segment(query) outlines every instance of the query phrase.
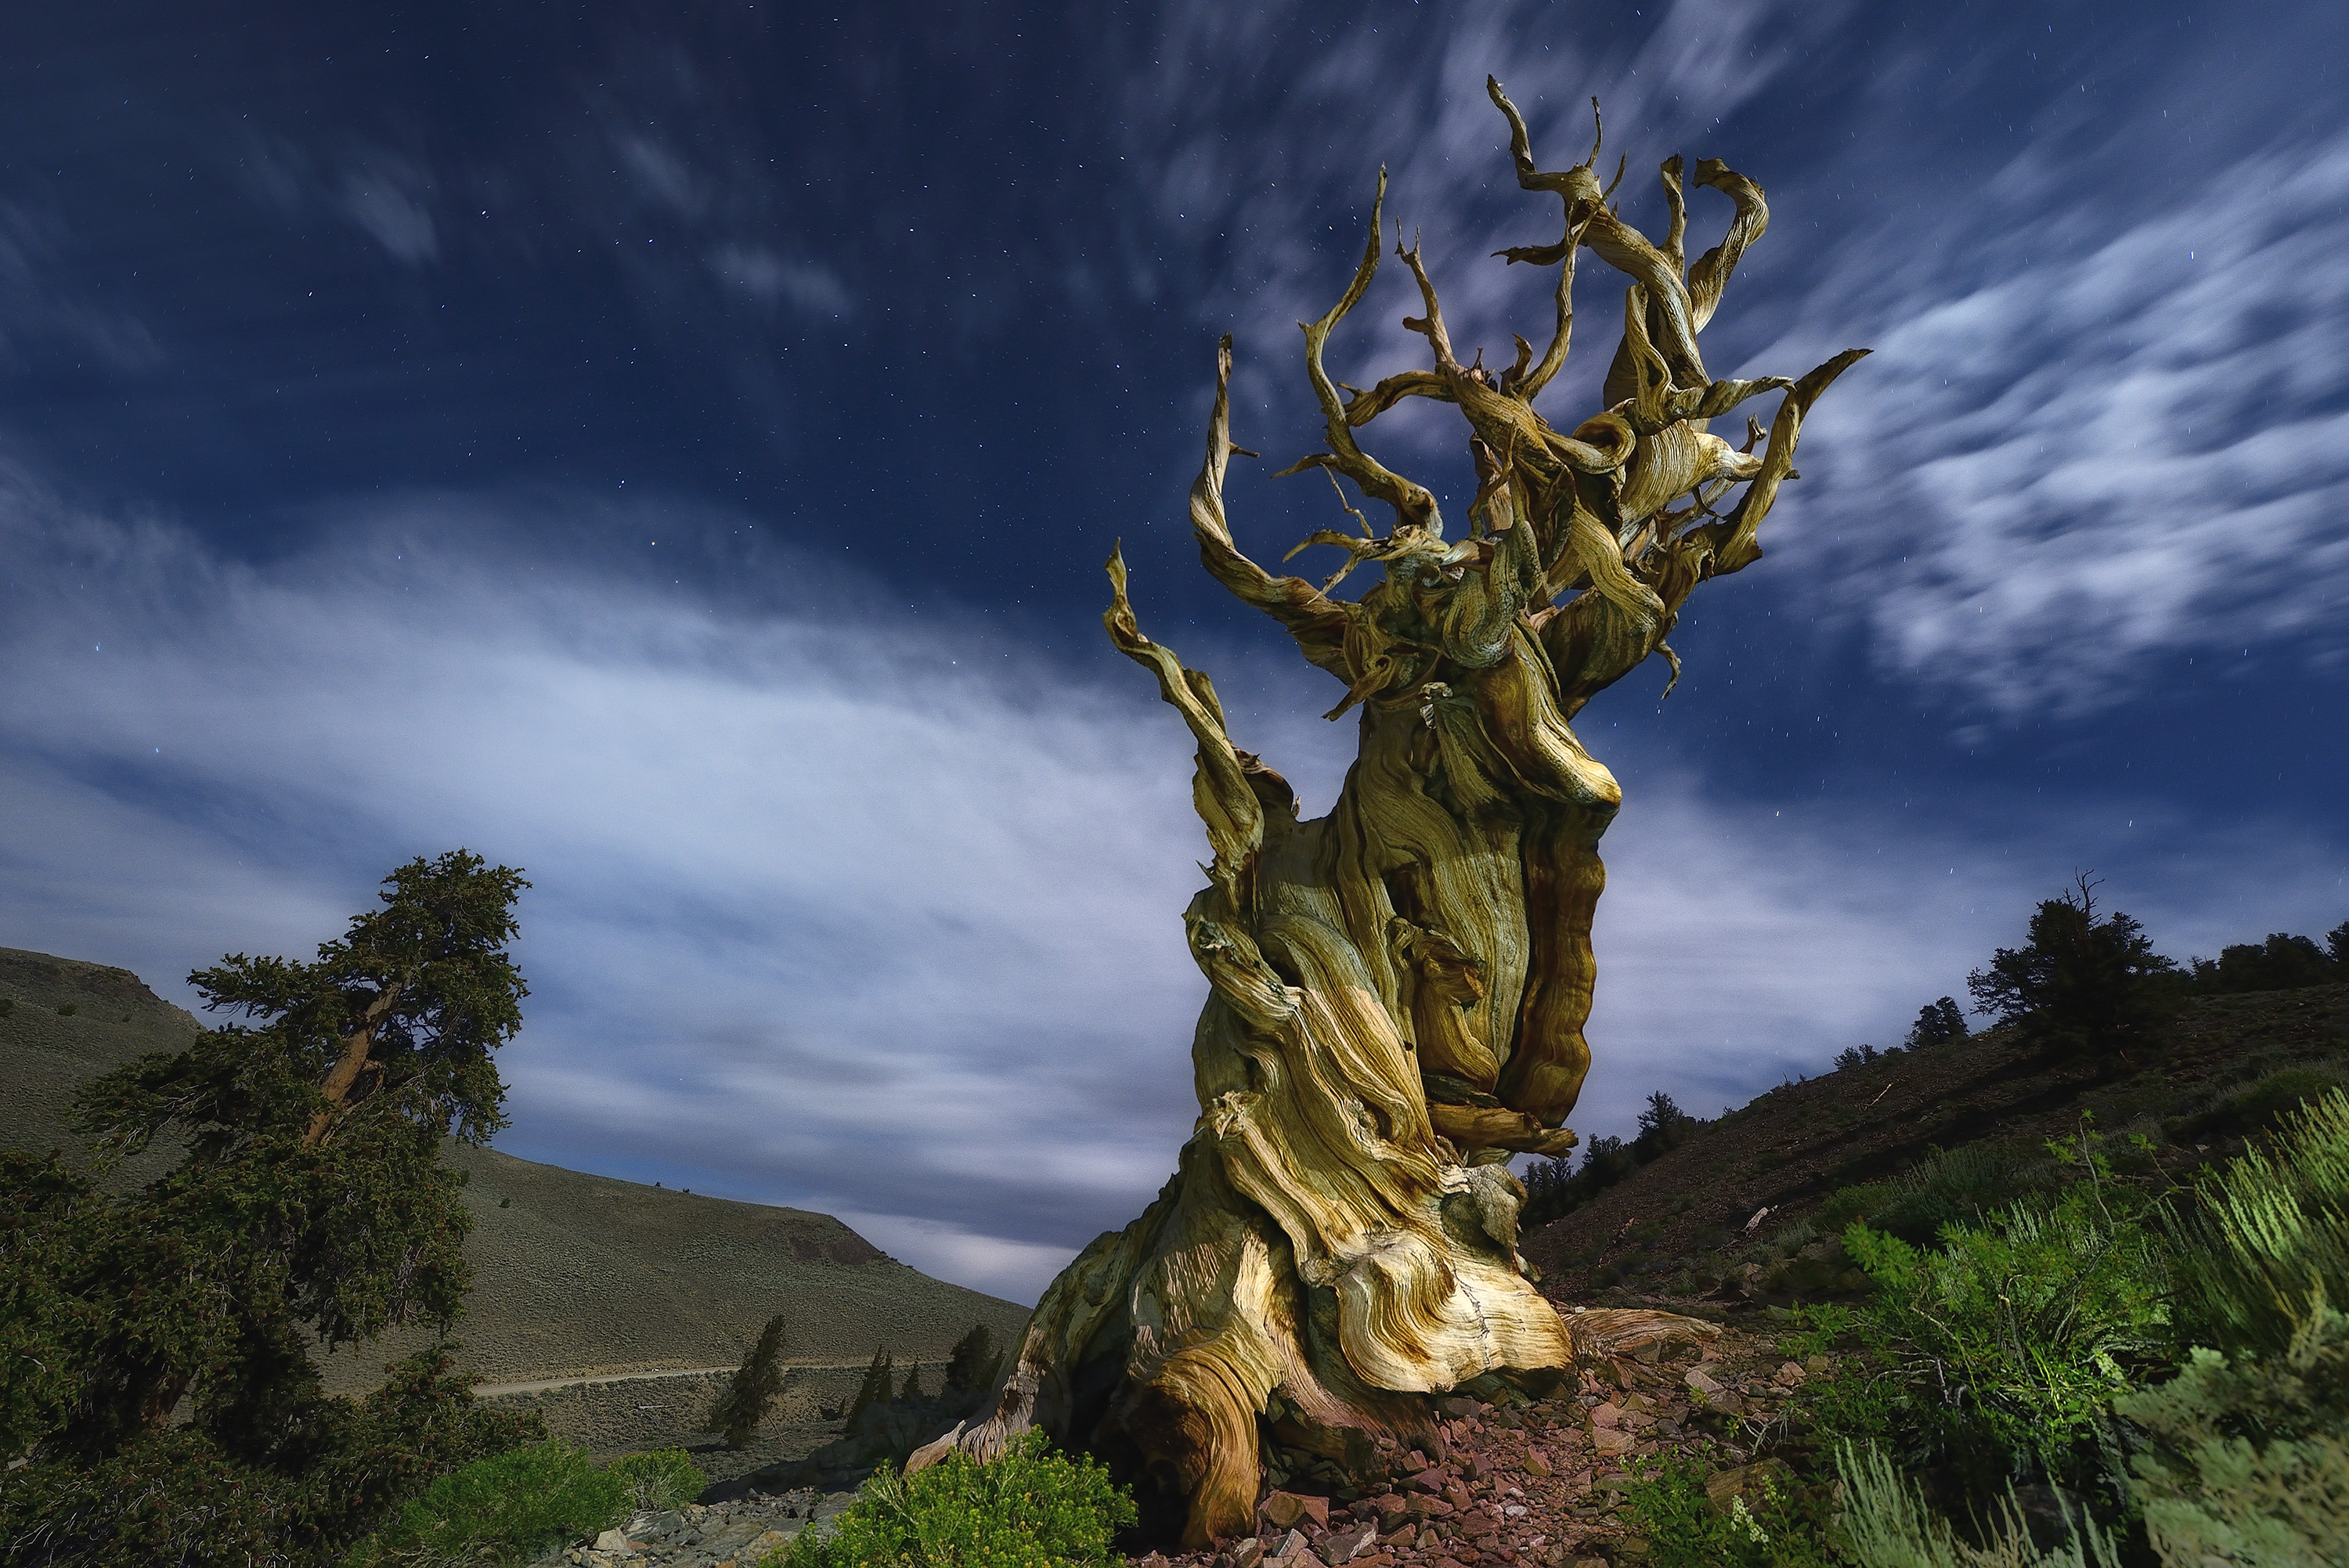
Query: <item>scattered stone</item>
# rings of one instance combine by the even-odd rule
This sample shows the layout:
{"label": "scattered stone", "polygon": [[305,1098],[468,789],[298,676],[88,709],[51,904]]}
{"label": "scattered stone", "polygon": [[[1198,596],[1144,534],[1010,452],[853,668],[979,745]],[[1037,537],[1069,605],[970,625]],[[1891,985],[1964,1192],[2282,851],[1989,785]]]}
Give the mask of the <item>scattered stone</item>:
{"label": "scattered stone", "polygon": [[1529,1449],[1522,1462],[1522,1467],[1526,1474],[1537,1478],[1547,1478],[1553,1474],[1553,1469],[1545,1454],[1540,1449]]}
{"label": "scattered stone", "polygon": [[1329,1522],[1329,1499],[1322,1497],[1307,1496],[1283,1491],[1274,1491],[1262,1505],[1265,1518],[1276,1527],[1288,1529],[1308,1521],[1319,1527],[1327,1528]]}
{"label": "scattered stone", "polygon": [[1231,1553],[1232,1568],[1257,1568],[1264,1559],[1264,1552],[1261,1542],[1254,1537],[1247,1537],[1238,1542]]}
{"label": "scattered stone", "polygon": [[1323,1562],[1333,1568],[1354,1562],[1359,1555],[1371,1550],[1377,1542],[1378,1534],[1375,1523],[1371,1523],[1332,1533],[1320,1543],[1318,1552]]}
{"label": "scattered stone", "polygon": [[635,1545],[620,1529],[607,1529],[600,1533],[595,1539],[593,1549],[599,1552],[613,1553],[633,1553],[636,1549]]}

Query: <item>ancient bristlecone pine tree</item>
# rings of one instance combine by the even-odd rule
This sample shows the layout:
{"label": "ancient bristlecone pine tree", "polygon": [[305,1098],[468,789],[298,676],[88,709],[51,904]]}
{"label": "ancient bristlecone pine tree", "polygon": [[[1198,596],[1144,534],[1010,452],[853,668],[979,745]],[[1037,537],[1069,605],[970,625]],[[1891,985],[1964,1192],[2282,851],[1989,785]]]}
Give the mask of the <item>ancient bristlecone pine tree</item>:
{"label": "ancient bristlecone pine tree", "polygon": [[[1523,189],[1558,194],[1565,222],[1557,243],[1504,251],[1509,262],[1557,267],[1555,334],[1538,360],[1522,337],[1509,369],[1459,364],[1419,249],[1397,250],[1420,290],[1433,366],[1343,393],[1323,366],[1329,335],[1362,296],[1381,260],[1381,207],[1350,286],[1305,334],[1307,371],[1326,417],[1328,450],[1305,458],[1393,509],[1392,532],[1311,536],[1384,572],[1356,601],[1264,570],[1236,547],[1221,499],[1228,456],[1228,338],[1190,515],[1206,569],[1243,601],[1266,612],[1347,689],[1330,717],[1360,707],[1360,755],[1330,814],[1301,822],[1286,781],[1231,741],[1211,682],[1142,634],[1115,555],[1107,629],[1120,649],[1150,668],[1198,740],[1195,800],[1214,851],[1209,883],[1185,913],[1190,950],[1213,986],[1192,1047],[1200,1116],[1175,1175],[1140,1220],[1089,1246],[1043,1295],[994,1417],[958,1442],[983,1458],[1029,1425],[1102,1454],[1143,1483],[1195,1545],[1250,1529],[1266,1461],[1371,1473],[1431,1438],[1429,1396],[1491,1372],[1537,1379],[1571,1364],[1569,1333],[1517,1255],[1513,1151],[1559,1153],[1589,1056],[1582,1035],[1595,977],[1589,932],[1604,874],[1597,843],[1620,802],[1619,786],[1568,727],[1590,696],[1661,652],[1684,599],[1700,581],[1749,565],[1812,401],[1859,353],[1843,353],[1799,379],[1713,380],[1697,343],[1743,251],[1767,224],[1760,187],[1711,159],[1694,175],[1735,205],[1726,238],[1686,265],[1682,160],[1661,165],[1671,226],[1654,242],[1610,211],[1591,159],[1558,173],[1537,169],[1521,116],[1494,81]],[[1433,495],[1363,452],[1354,433],[1402,397],[1450,401],[1465,415],[1478,485],[1465,540],[1447,540]],[[1561,432],[1533,406],[1568,356],[1575,258],[1586,248],[1632,279],[1601,412]],[[1707,431],[1707,422],[1770,389],[1784,393],[1767,437],[1751,419],[1742,448]]]}

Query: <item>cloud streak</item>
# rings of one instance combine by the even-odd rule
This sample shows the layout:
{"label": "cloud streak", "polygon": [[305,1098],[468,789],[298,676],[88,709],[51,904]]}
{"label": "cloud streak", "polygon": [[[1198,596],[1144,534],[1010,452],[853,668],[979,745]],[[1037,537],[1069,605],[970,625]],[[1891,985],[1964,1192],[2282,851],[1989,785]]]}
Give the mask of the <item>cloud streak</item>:
{"label": "cloud streak", "polygon": [[[1165,1176],[1192,1119],[1186,1044],[1203,990],[1179,934],[1200,849],[1181,730],[1136,678],[1101,685],[1026,655],[981,669],[974,624],[889,611],[866,585],[794,561],[771,574],[804,595],[782,609],[720,605],[600,564],[481,546],[494,503],[455,497],[405,505],[264,571],[222,562],[170,525],[79,514],[21,479],[0,492],[0,537],[21,567],[1,655],[18,675],[0,698],[0,872],[10,887],[0,942],[127,964],[174,995],[174,977],[227,950],[301,953],[338,929],[392,862],[460,843],[528,870],[521,960],[533,985],[525,1033],[507,1055],[516,1154],[841,1213],[919,1267],[1025,1299],[1091,1234],[1130,1219]],[[1598,1066],[1578,1127],[1619,1130],[1651,1088],[1704,1109],[1819,1064],[1841,1044],[1890,1037],[1924,1000],[1951,990],[2097,834],[2003,820],[2004,860],[1980,863],[1984,824],[1876,811],[1723,804],[1671,758],[1619,753],[1630,802],[1608,844],[1615,885],[1601,906]],[[2337,899],[2341,849],[2301,835],[2246,844],[2124,894],[2153,922],[2263,878],[2266,913]],[[1234,721],[1324,810],[1351,741],[1285,668]],[[1236,656],[1212,646],[1181,650],[1209,668]]]}

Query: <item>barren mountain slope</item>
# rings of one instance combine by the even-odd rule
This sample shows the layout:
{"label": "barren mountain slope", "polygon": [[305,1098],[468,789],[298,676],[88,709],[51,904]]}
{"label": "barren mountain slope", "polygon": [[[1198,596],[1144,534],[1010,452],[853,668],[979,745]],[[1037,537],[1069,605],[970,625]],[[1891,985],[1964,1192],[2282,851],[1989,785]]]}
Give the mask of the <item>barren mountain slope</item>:
{"label": "barren mountain slope", "polygon": [[[898,1362],[942,1363],[953,1342],[978,1322],[1013,1343],[1027,1317],[1026,1308],[934,1279],[887,1257],[833,1216],[641,1186],[450,1143],[446,1158],[471,1174],[465,1196],[476,1225],[467,1247],[477,1274],[468,1313],[457,1326],[465,1362],[494,1384],[735,1363],[772,1312],[789,1315],[791,1363],[833,1366],[862,1361],[885,1345]],[[79,1153],[65,1125],[75,1088],[88,1078],[147,1051],[174,1048],[202,1026],[190,1013],[160,1001],[129,971],[0,948],[0,996],[15,1003],[0,1022],[0,1145]],[[409,1334],[330,1359],[327,1379],[337,1387],[363,1387],[421,1336]]]}

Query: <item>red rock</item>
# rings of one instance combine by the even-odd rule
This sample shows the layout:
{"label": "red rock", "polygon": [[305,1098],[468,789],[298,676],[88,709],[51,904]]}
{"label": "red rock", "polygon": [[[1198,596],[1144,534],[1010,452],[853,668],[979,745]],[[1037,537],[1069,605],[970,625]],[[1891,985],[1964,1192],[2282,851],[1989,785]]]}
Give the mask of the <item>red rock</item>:
{"label": "red rock", "polygon": [[1278,1528],[1288,1529],[1295,1527],[1305,1520],[1325,1530],[1329,1524],[1329,1499],[1275,1491],[1262,1504],[1262,1511],[1266,1519]]}
{"label": "red rock", "polygon": [[1411,1487],[1427,1493],[1441,1493],[1448,1478],[1442,1469],[1431,1468],[1412,1477],[1408,1483]]}

